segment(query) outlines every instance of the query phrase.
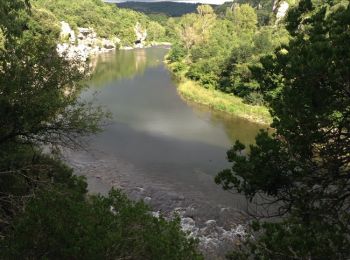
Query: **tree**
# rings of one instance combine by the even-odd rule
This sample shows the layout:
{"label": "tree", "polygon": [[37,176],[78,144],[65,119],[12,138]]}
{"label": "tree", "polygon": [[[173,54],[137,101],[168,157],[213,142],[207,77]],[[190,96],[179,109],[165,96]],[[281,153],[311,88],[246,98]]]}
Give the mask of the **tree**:
{"label": "tree", "polygon": [[257,20],[257,15],[254,9],[250,5],[246,4],[239,5],[237,4],[235,5],[234,5],[233,9],[227,12],[227,18],[228,18],[233,21],[234,24],[238,31],[242,32],[243,33],[254,33],[254,32],[257,28],[258,21]]}
{"label": "tree", "polygon": [[62,187],[49,190],[42,190],[37,193],[37,197],[27,204],[25,213],[15,219],[9,238],[2,242],[2,250],[0,254],[2,259],[14,259],[18,258],[33,259],[39,259],[44,257],[48,259],[173,259],[189,260],[202,259],[201,255],[196,250],[196,242],[192,239],[187,239],[185,233],[181,231],[179,219],[168,221],[161,217],[157,218],[152,216],[148,207],[142,202],[132,202],[123,194],[119,191],[112,190],[107,197],[99,196],[87,196],[77,187],[66,189]]}
{"label": "tree", "polygon": [[[42,8],[34,7],[27,11],[9,8],[14,18],[11,24],[0,18],[0,27],[5,32],[4,47],[0,49],[0,249],[0,259],[174,259],[202,259],[201,254],[197,252],[197,244],[195,240],[187,238],[186,234],[181,231],[179,219],[173,220],[153,217],[149,208],[141,202],[131,202],[121,192],[112,190],[108,197],[87,195],[87,184],[84,178],[73,175],[73,171],[62,162],[54,149],[43,152],[43,148],[75,147],[80,144],[79,138],[99,131],[106,113],[79,99],[79,95],[84,87],[80,82],[85,76],[81,69],[85,65],[77,61],[68,61],[58,55],[56,50],[59,34],[56,17],[50,12]],[[13,30],[12,26],[21,30]]]}
{"label": "tree", "polygon": [[53,25],[42,24],[44,18],[52,21],[52,17],[44,10],[32,9],[33,15],[26,18],[26,27],[19,38],[5,38],[5,50],[0,50],[0,107],[0,146],[8,142],[54,144],[63,144],[71,146],[77,143],[73,137],[95,132],[98,130],[98,121],[105,115],[99,110],[94,110],[90,104],[79,101],[78,96],[84,85],[79,83],[84,76],[79,67],[85,65],[76,61],[68,61],[61,58],[56,51],[56,45],[59,35],[59,29]]}
{"label": "tree", "polygon": [[189,51],[193,45],[202,43],[208,40],[211,28],[213,28],[215,25],[216,16],[211,6],[207,5],[199,5],[197,9],[198,14],[187,14],[181,17],[179,23],[179,27],[177,28],[179,36],[187,50]]}
{"label": "tree", "polygon": [[[4,33],[4,48],[0,49],[0,176],[0,235],[3,235],[9,226],[14,216],[22,211],[26,201],[33,196],[38,188],[47,185],[51,185],[51,181],[56,181],[55,176],[61,171],[57,164],[41,152],[41,146],[57,148],[63,146],[73,148],[80,144],[78,137],[94,133],[98,130],[106,114],[98,108],[94,108],[91,104],[79,100],[79,94],[84,86],[80,82],[84,75],[80,69],[82,64],[76,61],[68,61],[58,56],[56,49],[59,33],[59,28],[53,15],[45,10],[34,8],[27,10],[24,5],[12,7],[7,5],[13,19],[11,23],[2,18],[0,25]],[[6,6],[7,2],[0,2]]]}
{"label": "tree", "polygon": [[216,182],[228,190],[235,189],[245,194],[250,201],[259,196],[265,208],[271,204],[269,216],[279,216],[278,221],[256,223],[252,227],[256,241],[248,240],[247,249],[235,254],[233,259],[252,257],[260,259],[347,259],[350,254],[349,226],[350,214],[350,134],[349,62],[350,53],[347,43],[350,39],[350,9],[348,1],[318,1],[304,0],[287,15],[287,28],[293,38],[289,44],[276,49],[275,53],[261,59],[262,66],[254,68],[253,72],[271,109],[274,120],[272,125],[276,132],[271,135],[263,131],[256,138],[256,145],[251,145],[248,157],[243,154],[244,146],[238,142],[228,153],[228,160],[233,163],[232,168],[220,172],[216,178]]}
{"label": "tree", "polygon": [[207,40],[208,36],[209,36],[210,30],[214,25],[214,23],[216,19],[216,15],[214,12],[213,8],[209,5],[201,5],[197,7],[197,12],[199,16],[199,18],[195,26],[201,36],[201,39],[203,42]]}
{"label": "tree", "polygon": [[164,27],[159,24],[159,23],[151,21],[148,25],[147,28],[147,36],[148,34],[147,40],[152,41],[161,41],[163,38],[164,40],[165,34],[166,32]]}
{"label": "tree", "polygon": [[214,27],[211,30],[207,41],[194,45],[190,52],[191,60],[190,68],[186,76],[201,83],[201,85],[207,88],[217,88],[221,72],[226,62],[228,56],[229,56],[233,49],[237,47],[237,39],[232,22],[225,20],[217,20]]}
{"label": "tree", "polygon": [[[1,1],[0,6],[0,30],[8,37],[12,35],[17,35],[21,33],[25,24],[25,21],[20,19],[20,15],[24,13],[29,10],[29,0],[14,0],[10,1],[8,0],[4,0],[6,1]],[[16,21],[15,23],[13,22]]]}

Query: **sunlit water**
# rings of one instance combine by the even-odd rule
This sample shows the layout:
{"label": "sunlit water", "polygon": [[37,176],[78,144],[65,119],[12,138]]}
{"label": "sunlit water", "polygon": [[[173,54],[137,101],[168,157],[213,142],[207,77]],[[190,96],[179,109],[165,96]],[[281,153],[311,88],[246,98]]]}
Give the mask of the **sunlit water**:
{"label": "sunlit water", "polygon": [[[214,176],[221,170],[230,166],[226,160],[226,152],[237,138],[245,144],[252,144],[256,134],[263,126],[230,116],[224,113],[211,111],[206,107],[186,102],[178,95],[175,82],[163,63],[164,57],[168,50],[161,48],[151,48],[115,52],[102,55],[93,59],[94,73],[88,83],[89,88],[81,97],[88,100],[94,99],[95,104],[100,105],[112,113],[113,117],[112,121],[102,133],[90,139],[88,153],[76,152],[71,154],[72,165],[87,177],[92,191],[104,192],[112,186],[121,187],[133,198],[145,198],[157,210],[168,212],[178,207],[186,210],[186,214],[202,224],[209,219],[214,219],[229,227],[231,222],[227,218],[232,218],[239,223],[247,206],[246,201],[240,196],[229,194],[214,183]],[[220,214],[227,209],[227,214]]]}

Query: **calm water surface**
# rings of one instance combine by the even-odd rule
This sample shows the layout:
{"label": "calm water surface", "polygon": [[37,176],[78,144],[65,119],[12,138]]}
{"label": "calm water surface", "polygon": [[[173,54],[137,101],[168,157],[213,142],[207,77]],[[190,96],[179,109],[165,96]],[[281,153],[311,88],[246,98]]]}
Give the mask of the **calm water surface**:
{"label": "calm water surface", "polygon": [[137,174],[143,175],[143,181],[151,185],[154,181],[188,197],[195,196],[210,203],[243,208],[239,200],[235,200],[232,195],[223,191],[212,181],[216,173],[229,165],[226,161],[226,152],[237,138],[246,144],[253,143],[255,135],[262,126],[218,112],[211,111],[206,107],[186,102],[178,95],[175,82],[162,62],[168,50],[161,48],[150,48],[115,52],[102,55],[94,59],[95,72],[92,78],[88,83],[90,87],[82,96],[86,99],[91,99],[94,92],[98,92],[94,102],[104,107],[113,114],[113,122],[100,134],[90,141],[91,147],[108,156],[109,160],[121,160],[129,163],[136,169]]}

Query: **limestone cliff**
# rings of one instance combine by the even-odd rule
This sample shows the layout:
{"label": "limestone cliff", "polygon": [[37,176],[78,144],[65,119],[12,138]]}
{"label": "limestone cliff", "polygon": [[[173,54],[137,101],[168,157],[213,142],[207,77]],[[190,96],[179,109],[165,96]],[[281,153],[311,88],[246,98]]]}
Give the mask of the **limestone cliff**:
{"label": "limestone cliff", "polygon": [[112,39],[100,38],[96,33],[93,28],[77,28],[77,34],[70,26],[67,22],[61,21],[61,33],[60,37],[62,42],[57,45],[57,50],[60,55],[64,56],[68,59],[77,59],[83,61],[87,61],[88,57],[95,54],[107,52],[116,49],[121,40],[116,37]]}

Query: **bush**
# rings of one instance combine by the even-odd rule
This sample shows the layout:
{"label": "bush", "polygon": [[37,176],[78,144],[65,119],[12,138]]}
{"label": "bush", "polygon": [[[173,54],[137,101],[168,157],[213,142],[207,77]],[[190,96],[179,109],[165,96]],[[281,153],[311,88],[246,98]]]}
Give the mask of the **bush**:
{"label": "bush", "polygon": [[156,218],[151,215],[148,207],[142,202],[131,202],[121,191],[112,190],[107,197],[97,196],[82,197],[81,194],[62,188],[41,191],[38,196],[29,202],[24,213],[13,222],[13,229],[6,240],[2,242],[3,249],[1,255],[1,259],[21,259],[25,258],[34,259],[44,258],[49,259],[164,259],[202,259],[201,255],[196,251],[196,242],[192,239],[187,239],[185,233],[181,232],[179,220],[167,221],[163,218]]}
{"label": "bush", "polygon": [[263,95],[261,93],[257,92],[250,92],[248,95],[243,98],[243,101],[246,103],[253,105],[265,105],[265,100],[264,102]]}

